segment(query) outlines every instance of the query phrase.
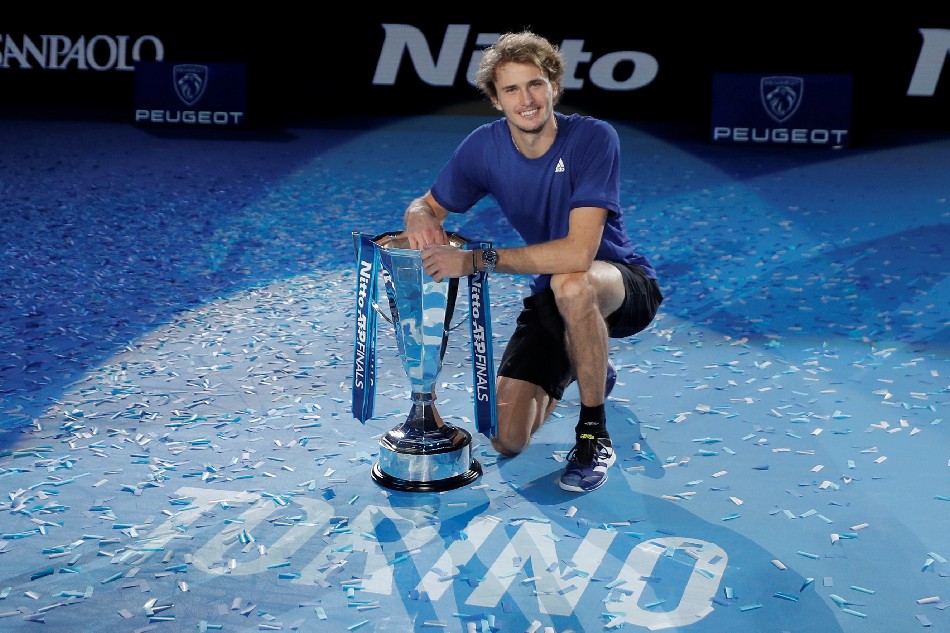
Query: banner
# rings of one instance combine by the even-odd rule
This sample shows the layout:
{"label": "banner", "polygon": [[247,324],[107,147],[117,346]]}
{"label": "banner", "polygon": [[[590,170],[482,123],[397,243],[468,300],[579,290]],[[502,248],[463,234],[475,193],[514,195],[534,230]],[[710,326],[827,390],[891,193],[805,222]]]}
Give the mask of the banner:
{"label": "banner", "polygon": [[851,142],[852,80],[851,75],[813,74],[716,73],[713,78],[710,140],[715,143],[750,145],[778,145],[838,148],[849,146]]}
{"label": "banner", "polygon": [[137,63],[135,67],[135,99],[134,122],[140,125],[210,128],[245,127],[247,117],[247,77],[246,64],[240,63],[172,63],[156,61]]}

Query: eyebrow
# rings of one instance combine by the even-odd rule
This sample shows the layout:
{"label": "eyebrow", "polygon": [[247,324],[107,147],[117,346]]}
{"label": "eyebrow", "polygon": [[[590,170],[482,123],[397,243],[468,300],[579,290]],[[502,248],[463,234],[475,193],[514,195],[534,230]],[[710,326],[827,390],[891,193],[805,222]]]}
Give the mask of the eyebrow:
{"label": "eyebrow", "polygon": [[[539,76],[531,79],[526,82],[527,85],[530,85],[542,83],[546,83],[550,80],[543,76]],[[517,87],[518,83],[507,84],[499,87],[500,90],[506,90]]]}

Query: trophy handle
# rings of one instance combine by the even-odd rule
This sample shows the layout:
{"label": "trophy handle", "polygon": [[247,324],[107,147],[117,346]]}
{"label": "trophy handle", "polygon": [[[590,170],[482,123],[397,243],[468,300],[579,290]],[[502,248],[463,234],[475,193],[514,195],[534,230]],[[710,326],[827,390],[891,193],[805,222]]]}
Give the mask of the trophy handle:
{"label": "trophy handle", "polygon": [[[394,323],[393,319],[382,310],[377,302],[373,302],[371,305],[378,315],[391,325],[395,324]],[[449,325],[447,328],[448,331],[453,331],[469,321],[469,317],[466,315],[457,323],[453,325]]]}
{"label": "trophy handle", "polygon": [[[382,247],[388,246],[402,248],[408,248],[408,244],[405,236],[405,231],[391,231],[378,234],[372,238],[373,242]],[[459,247],[464,246],[471,240],[455,232],[449,232],[448,235],[451,243]],[[377,302],[373,302],[371,307],[391,325],[395,325],[393,319],[381,308]],[[468,316],[462,318],[457,324],[453,325],[446,323],[446,331],[453,331],[468,321]],[[353,232],[354,245],[358,253],[360,232]],[[458,284],[458,278],[451,280],[454,284]]]}
{"label": "trophy handle", "polygon": [[380,316],[390,324],[394,324],[393,319],[389,316],[382,310],[377,302],[372,302],[372,307],[378,314]]}
{"label": "trophy handle", "polygon": [[450,325],[447,329],[450,331],[453,331],[470,320],[468,316],[466,314],[459,322],[454,325]]}

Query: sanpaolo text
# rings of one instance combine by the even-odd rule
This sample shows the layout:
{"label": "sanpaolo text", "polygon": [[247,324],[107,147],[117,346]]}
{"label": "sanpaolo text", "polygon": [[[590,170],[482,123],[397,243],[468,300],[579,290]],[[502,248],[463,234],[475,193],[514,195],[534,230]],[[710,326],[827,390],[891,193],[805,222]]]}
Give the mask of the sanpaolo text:
{"label": "sanpaolo text", "polygon": [[79,36],[74,38],[64,35],[46,34],[35,37],[28,35],[14,36],[10,34],[0,34],[0,68],[39,69],[50,70],[133,71],[135,62],[146,60],[162,61],[164,57],[164,45],[158,37],[151,35],[134,36],[126,35],[107,35]]}

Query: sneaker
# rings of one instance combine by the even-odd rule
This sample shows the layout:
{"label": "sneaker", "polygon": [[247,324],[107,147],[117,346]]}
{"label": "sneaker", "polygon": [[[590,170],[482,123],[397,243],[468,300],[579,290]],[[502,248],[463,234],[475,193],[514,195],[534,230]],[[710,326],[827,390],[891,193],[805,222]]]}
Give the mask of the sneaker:
{"label": "sneaker", "polygon": [[559,479],[559,486],[564,490],[576,492],[586,492],[595,490],[605,483],[607,479],[607,470],[615,461],[615,455],[610,438],[597,438],[588,434],[583,434],[578,436],[577,442],[568,455],[568,464]]}

